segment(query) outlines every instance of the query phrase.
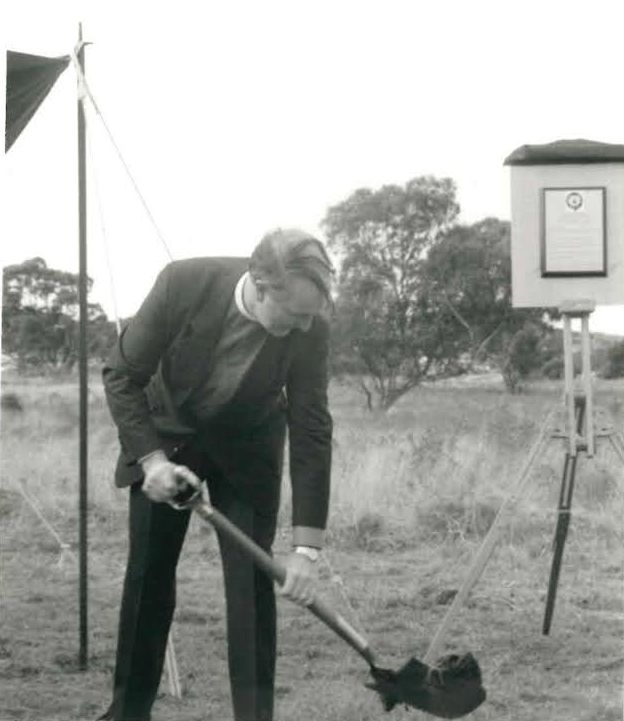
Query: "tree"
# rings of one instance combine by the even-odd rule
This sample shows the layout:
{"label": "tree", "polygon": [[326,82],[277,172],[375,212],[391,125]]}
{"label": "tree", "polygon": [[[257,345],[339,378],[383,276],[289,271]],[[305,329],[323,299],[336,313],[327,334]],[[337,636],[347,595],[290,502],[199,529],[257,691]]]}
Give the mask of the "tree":
{"label": "tree", "polygon": [[[18,357],[19,367],[60,368],[71,369],[78,357],[78,320],[79,312],[78,289],[78,276],[70,272],[49,268],[42,258],[38,257],[3,268],[2,340],[4,352]],[[91,356],[101,358],[116,336],[114,326],[109,320],[99,304],[89,303],[88,308],[88,351]],[[88,278],[88,290],[93,282]]]}
{"label": "tree", "polygon": [[340,266],[333,349],[333,370],[354,375],[371,408],[375,397],[380,408],[387,409],[405,393],[418,384],[434,366],[439,372],[447,361],[446,338],[441,327],[429,323],[428,308],[422,303],[423,267],[427,252],[442,233],[452,225],[459,211],[455,196],[456,190],[453,180],[425,176],[410,180],[405,186],[389,185],[377,190],[359,189],[343,202],[330,208],[322,222],[330,247],[338,255]]}
{"label": "tree", "polygon": [[555,313],[544,308],[526,309],[512,309],[511,300],[510,223],[494,218],[488,218],[471,225],[457,225],[442,234],[429,253],[423,269],[426,286],[426,303],[434,323],[440,324],[456,345],[456,353],[463,353],[466,367],[471,368],[474,364],[487,358],[498,362],[507,388],[514,392],[519,389],[521,380],[537,367],[542,338],[550,332],[550,326],[544,321],[548,317],[556,317]]}
{"label": "tree", "polygon": [[[3,308],[9,307],[14,310],[22,308],[29,308],[45,311],[57,311],[75,317],[78,313],[78,279],[77,275],[67,271],[56,270],[48,267],[44,259],[40,257],[35,257],[20,264],[7,266],[3,270]],[[93,282],[88,278],[89,291]]]}
{"label": "tree", "polygon": [[427,302],[430,312],[444,322],[451,321],[456,327],[455,334],[464,352],[469,354],[471,363],[479,360],[505,324],[511,320],[510,249],[510,223],[493,218],[489,218],[473,225],[456,225],[442,235],[429,254],[423,271],[426,278],[426,290]]}

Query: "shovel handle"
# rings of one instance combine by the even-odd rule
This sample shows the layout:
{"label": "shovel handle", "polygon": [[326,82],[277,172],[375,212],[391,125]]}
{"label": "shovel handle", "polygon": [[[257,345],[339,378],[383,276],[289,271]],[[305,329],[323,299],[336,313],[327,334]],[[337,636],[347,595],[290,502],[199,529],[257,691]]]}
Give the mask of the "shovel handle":
{"label": "shovel handle", "polygon": [[[286,569],[275,560],[221,513],[204,500],[199,499],[190,507],[203,519],[207,521],[219,532],[235,543],[252,558],[255,563],[271,578],[280,585],[284,583],[286,576]],[[338,613],[318,599],[314,599],[306,608],[322,621],[366,660],[371,667],[375,667],[375,659],[366,639],[360,634]]]}

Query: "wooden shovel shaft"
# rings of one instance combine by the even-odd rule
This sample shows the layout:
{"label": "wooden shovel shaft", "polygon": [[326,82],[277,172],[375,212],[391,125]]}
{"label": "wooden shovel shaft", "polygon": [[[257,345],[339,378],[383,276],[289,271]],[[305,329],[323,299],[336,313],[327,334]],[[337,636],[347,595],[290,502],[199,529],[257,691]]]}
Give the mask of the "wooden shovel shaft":
{"label": "wooden shovel shaft", "polygon": [[[280,585],[284,583],[286,576],[286,570],[267,553],[237,527],[218,511],[204,500],[199,499],[190,506],[201,518],[209,522],[218,532],[227,537],[245,551],[262,570]],[[365,659],[370,666],[375,666],[375,659],[366,639],[360,634],[338,613],[317,598],[306,607]]]}

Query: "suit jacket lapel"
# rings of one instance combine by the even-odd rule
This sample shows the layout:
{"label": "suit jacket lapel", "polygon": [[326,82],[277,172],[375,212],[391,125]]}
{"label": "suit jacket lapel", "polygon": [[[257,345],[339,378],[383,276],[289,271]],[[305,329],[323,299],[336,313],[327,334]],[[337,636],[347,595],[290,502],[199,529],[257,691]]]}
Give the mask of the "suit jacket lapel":
{"label": "suit jacket lapel", "polygon": [[[197,299],[176,341],[175,362],[175,374],[178,379],[176,398],[176,404],[180,406],[210,372],[214,356],[213,352],[222,333],[226,316],[232,300],[236,283],[246,269],[248,261],[243,258],[233,259],[215,275],[209,279]],[[180,383],[183,377],[185,383]]]}

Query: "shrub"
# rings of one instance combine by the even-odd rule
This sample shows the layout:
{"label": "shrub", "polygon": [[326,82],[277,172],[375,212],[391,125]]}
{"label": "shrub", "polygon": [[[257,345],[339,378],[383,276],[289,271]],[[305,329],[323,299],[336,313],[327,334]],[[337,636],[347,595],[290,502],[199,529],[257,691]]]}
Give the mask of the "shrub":
{"label": "shrub", "polygon": [[563,378],[564,370],[564,363],[562,357],[553,357],[544,363],[539,372],[546,378],[555,380]]}
{"label": "shrub", "polygon": [[513,393],[520,391],[522,387],[522,383],[539,364],[539,348],[541,337],[541,329],[534,325],[529,323],[515,334],[507,347],[506,356],[501,369],[506,388]]}
{"label": "shrub", "polygon": [[2,410],[17,411],[23,411],[23,406],[19,397],[16,393],[12,392],[3,392],[0,398],[0,406]]}
{"label": "shrub", "polygon": [[607,352],[606,361],[601,373],[603,378],[619,378],[624,377],[624,340],[622,340],[610,347]]}

